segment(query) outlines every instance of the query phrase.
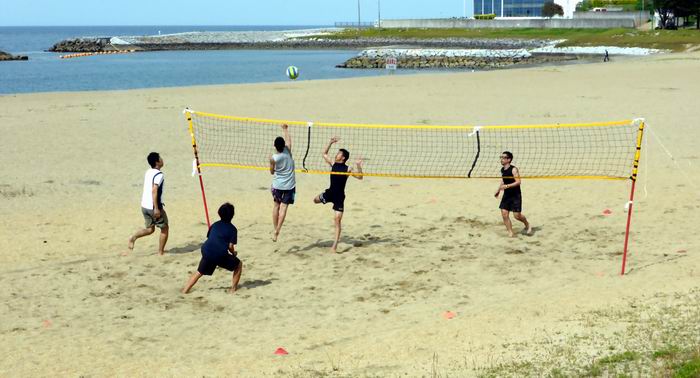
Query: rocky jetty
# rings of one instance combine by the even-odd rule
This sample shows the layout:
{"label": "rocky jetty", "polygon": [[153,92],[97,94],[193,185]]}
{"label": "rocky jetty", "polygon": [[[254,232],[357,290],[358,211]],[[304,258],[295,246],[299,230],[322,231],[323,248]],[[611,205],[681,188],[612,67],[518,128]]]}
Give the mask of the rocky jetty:
{"label": "rocky jetty", "polygon": [[438,48],[492,49],[534,48],[546,46],[546,41],[503,39],[463,39],[459,38],[433,39],[428,40],[422,39],[363,38],[351,39],[334,39],[312,38],[258,41],[244,41],[208,40],[186,41],[174,39],[150,39],[142,38],[137,40],[133,40],[132,45],[148,51],[163,50],[213,50],[236,49],[359,49],[373,47],[404,46],[409,47]]}
{"label": "rocky jetty", "polygon": [[544,40],[516,39],[435,38],[431,39],[365,38],[343,39],[334,39],[327,36],[334,30],[330,29],[312,29],[314,30],[239,32],[199,32],[146,36],[97,37],[70,39],[55,44],[50,50],[56,52],[95,52],[126,49],[132,49],[149,51],[168,50],[212,50],[235,49],[357,49],[394,46],[431,48],[476,49],[531,49],[548,46],[551,42]]}
{"label": "rocky jetty", "polygon": [[110,42],[111,38],[103,37],[91,37],[87,38],[79,38],[64,40],[57,43],[52,46],[48,51],[55,52],[81,52],[90,53],[114,50],[115,49]]}
{"label": "rocky jetty", "polygon": [[0,61],[4,61],[23,60],[25,61],[29,59],[28,58],[27,56],[17,56],[1,51],[0,52]]}
{"label": "rocky jetty", "polygon": [[336,67],[341,68],[359,68],[364,69],[385,68],[387,58],[391,57],[396,58],[397,68],[402,69],[458,68],[467,69],[491,69],[504,68],[517,65],[530,65],[577,60],[580,58],[574,55],[532,53],[524,49],[506,50],[436,50],[414,49],[373,49],[364,51]]}

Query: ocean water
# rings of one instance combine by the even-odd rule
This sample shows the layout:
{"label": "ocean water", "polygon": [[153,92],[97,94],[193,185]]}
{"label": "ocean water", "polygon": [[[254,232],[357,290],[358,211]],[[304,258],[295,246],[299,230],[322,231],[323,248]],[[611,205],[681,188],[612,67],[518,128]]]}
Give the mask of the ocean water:
{"label": "ocean water", "polygon": [[[237,83],[273,82],[289,80],[284,73],[289,65],[298,66],[301,80],[308,80],[387,75],[384,69],[368,70],[339,69],[334,67],[360,52],[352,50],[235,50],[213,51],[170,51],[148,52],[118,55],[101,55],[71,59],[59,59],[60,53],[45,52],[55,43],[68,38],[91,36],[154,35],[196,31],[268,31],[317,28],[326,26],[311,25],[307,26],[125,26],[75,27],[0,27],[0,50],[16,55],[29,55],[29,61],[0,62],[0,94],[66,91],[120,90],[127,89]],[[410,74],[418,71],[400,70],[398,74]]]}

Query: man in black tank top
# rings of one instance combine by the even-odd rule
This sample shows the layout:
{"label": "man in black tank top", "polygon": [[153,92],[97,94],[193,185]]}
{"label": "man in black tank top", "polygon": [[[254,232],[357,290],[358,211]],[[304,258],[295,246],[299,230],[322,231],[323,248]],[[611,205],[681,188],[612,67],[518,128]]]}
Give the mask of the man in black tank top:
{"label": "man in black tank top", "polygon": [[502,179],[497,192],[495,194],[496,199],[503,190],[503,194],[499,208],[501,209],[503,220],[510,237],[515,237],[510,218],[510,212],[513,212],[515,219],[521,222],[526,226],[523,232],[527,235],[532,235],[532,228],[525,216],[521,213],[522,209],[522,199],[520,186],[521,182],[518,169],[511,164],[513,157],[512,153],[508,151],[504,151],[500,157],[502,166],[501,171]]}
{"label": "man in black tank top", "polygon": [[331,168],[330,183],[330,187],[314,198],[314,203],[321,203],[325,204],[329,202],[333,203],[333,209],[335,212],[334,224],[335,222],[335,240],[331,248],[332,252],[337,252],[337,246],[340,238],[341,228],[341,223],[344,210],[345,188],[348,177],[352,176],[360,180],[363,180],[362,169],[362,159],[358,159],[356,163],[356,173],[346,163],[349,158],[349,151],[340,148],[333,161],[328,155],[331,146],[340,139],[332,137],[323,152],[323,157],[326,162]]}

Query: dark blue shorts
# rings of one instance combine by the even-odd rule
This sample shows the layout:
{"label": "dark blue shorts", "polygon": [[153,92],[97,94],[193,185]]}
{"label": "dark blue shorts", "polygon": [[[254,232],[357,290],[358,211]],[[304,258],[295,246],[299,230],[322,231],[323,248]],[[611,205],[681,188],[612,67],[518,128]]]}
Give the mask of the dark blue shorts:
{"label": "dark blue shorts", "polygon": [[272,188],[271,190],[274,202],[278,203],[289,204],[294,204],[295,196],[295,188],[288,190],[284,190]]}
{"label": "dark blue shorts", "polygon": [[197,271],[203,275],[208,275],[208,276],[213,274],[217,266],[225,269],[231,271],[233,271],[239,267],[240,261],[237,257],[229,254],[224,255],[217,257],[208,256],[203,253]]}

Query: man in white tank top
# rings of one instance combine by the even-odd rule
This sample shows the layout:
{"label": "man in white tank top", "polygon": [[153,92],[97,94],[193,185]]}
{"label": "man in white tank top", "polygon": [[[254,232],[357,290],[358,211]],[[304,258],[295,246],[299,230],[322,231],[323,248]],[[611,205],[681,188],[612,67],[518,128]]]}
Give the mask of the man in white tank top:
{"label": "man in white tank top", "polygon": [[129,238],[128,247],[130,251],[133,250],[135,241],[140,238],[154,233],[156,226],[160,229],[159,247],[158,254],[163,255],[169,232],[168,218],[162,200],[164,181],[164,175],[161,169],[164,164],[162,159],[157,152],[152,152],[148,155],[147,160],[151,168],[147,170],[145,174],[141,204],[141,209],[145,224],[145,228],[138,231]]}
{"label": "man in white tank top", "polygon": [[295,167],[292,155],[292,140],[289,134],[288,125],[284,124],[282,126],[284,137],[277,137],[274,142],[276,153],[271,155],[269,160],[270,166],[270,173],[274,176],[272,183],[271,190],[274,202],[272,218],[273,222],[273,233],[272,240],[276,242],[280,232],[286,216],[288,205],[293,204],[295,199]]}

